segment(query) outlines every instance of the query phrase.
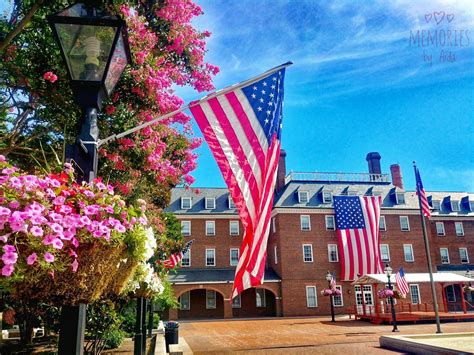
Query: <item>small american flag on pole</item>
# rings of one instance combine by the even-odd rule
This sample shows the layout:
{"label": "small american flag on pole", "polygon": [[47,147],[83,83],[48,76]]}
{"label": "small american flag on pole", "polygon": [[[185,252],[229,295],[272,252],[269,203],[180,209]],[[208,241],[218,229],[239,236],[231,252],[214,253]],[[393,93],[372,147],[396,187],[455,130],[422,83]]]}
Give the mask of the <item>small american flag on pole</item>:
{"label": "small american flag on pole", "polygon": [[409,289],[405,276],[404,272],[403,267],[401,267],[395,276],[396,285],[399,292],[403,294],[404,296],[408,293]]}
{"label": "small american flag on pole", "polygon": [[217,92],[190,104],[190,110],[195,118],[215,158],[237,208],[244,228],[244,232],[239,261],[236,270],[232,295],[232,299],[244,290],[263,283],[267,243],[277,170],[279,158],[284,86],[285,67],[292,63],[286,63],[248,81]]}
{"label": "small american flag on pole", "polygon": [[431,211],[423,185],[419,171],[417,167],[415,167],[416,183],[417,189],[417,193],[420,197],[420,207],[422,210],[423,215],[427,217],[431,217]]}
{"label": "small american flag on pole", "polygon": [[169,259],[164,261],[163,264],[166,268],[174,268],[183,258],[186,253],[187,253],[191,246],[194,241],[194,239],[187,243],[182,251],[176,254],[172,254]]}
{"label": "small american flag on pole", "polygon": [[379,242],[379,224],[381,201],[381,196],[334,196],[334,204],[341,265],[341,279],[346,281],[355,279],[357,275],[376,274],[383,273],[383,267],[380,255]]}

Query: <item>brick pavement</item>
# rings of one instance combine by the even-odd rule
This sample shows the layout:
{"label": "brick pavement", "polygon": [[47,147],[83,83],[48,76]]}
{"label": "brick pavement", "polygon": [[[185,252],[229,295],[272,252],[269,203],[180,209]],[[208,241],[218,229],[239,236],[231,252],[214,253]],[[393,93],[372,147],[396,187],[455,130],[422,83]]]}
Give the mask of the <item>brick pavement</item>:
{"label": "brick pavement", "polygon": [[[375,353],[380,354],[393,352],[379,348],[378,340],[381,335],[391,335],[391,325],[373,325],[366,322],[350,320],[344,316],[337,318],[335,323],[331,323],[327,317],[307,318],[283,318],[242,320],[198,321],[182,322],[180,326],[180,337],[184,337],[191,350],[196,354],[249,353],[264,354],[268,353],[275,354],[350,354],[359,353],[368,354]],[[398,326],[402,334],[430,334],[435,332],[436,324],[403,324]],[[444,333],[453,333],[467,331],[474,331],[474,322],[458,322],[454,323],[442,323],[442,329]]]}

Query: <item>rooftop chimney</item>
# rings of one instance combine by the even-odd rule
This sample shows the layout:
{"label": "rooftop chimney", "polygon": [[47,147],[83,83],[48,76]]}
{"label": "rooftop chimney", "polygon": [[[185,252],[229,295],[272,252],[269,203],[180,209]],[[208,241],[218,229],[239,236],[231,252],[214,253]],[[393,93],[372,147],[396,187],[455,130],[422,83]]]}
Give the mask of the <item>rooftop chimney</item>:
{"label": "rooftop chimney", "polygon": [[368,169],[370,174],[381,174],[381,170],[380,161],[381,157],[379,153],[377,152],[371,152],[367,154],[366,159],[368,163]]}
{"label": "rooftop chimney", "polygon": [[392,179],[392,184],[397,187],[403,190],[404,190],[403,180],[402,175],[401,168],[399,164],[392,164],[390,167]]}
{"label": "rooftop chimney", "polygon": [[286,168],[286,154],[285,150],[281,149],[280,152],[279,162],[278,167],[277,176],[276,187],[276,191],[277,193],[281,191],[281,189],[285,186]]}

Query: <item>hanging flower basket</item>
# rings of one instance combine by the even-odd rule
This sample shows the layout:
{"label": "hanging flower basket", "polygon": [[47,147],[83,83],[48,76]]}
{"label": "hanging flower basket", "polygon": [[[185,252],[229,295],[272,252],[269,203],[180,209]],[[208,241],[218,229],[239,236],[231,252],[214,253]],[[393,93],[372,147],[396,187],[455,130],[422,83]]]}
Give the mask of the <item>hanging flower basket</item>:
{"label": "hanging flower basket", "polygon": [[340,290],[335,288],[333,289],[325,289],[321,291],[321,295],[326,296],[337,296],[342,294]]}
{"label": "hanging flower basket", "polygon": [[397,290],[394,290],[393,293],[393,295],[394,293],[393,298],[398,299],[405,299],[406,297],[407,296],[403,294]]}
{"label": "hanging flower basket", "polygon": [[391,290],[386,288],[378,291],[378,297],[383,299],[384,298],[394,297],[394,292]]}

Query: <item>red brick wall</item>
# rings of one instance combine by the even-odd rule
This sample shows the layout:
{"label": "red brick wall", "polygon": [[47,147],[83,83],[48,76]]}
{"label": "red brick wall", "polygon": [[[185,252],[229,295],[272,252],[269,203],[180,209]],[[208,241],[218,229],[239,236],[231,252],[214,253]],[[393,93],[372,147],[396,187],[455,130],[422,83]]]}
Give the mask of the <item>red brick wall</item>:
{"label": "red brick wall", "polygon": [[241,295],[241,308],[233,308],[233,317],[268,317],[275,316],[276,312],[275,297],[273,293],[269,290],[265,290],[266,307],[256,307],[256,292],[254,288],[244,291]]}
{"label": "red brick wall", "polygon": [[190,291],[190,310],[178,310],[178,319],[188,319],[211,318],[224,318],[224,307],[223,303],[224,301],[222,295],[216,292],[216,309],[206,309],[206,289],[199,289]]}

